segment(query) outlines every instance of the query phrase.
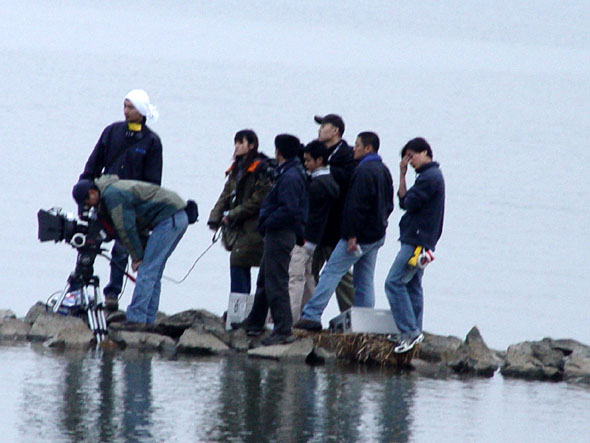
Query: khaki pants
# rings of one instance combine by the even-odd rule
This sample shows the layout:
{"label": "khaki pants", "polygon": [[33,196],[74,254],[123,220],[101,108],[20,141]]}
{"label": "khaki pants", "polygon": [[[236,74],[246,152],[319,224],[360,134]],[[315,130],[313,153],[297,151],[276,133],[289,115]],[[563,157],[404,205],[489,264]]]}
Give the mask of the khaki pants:
{"label": "khaki pants", "polygon": [[[353,276],[349,268],[340,281],[335,291],[340,312],[344,312],[353,306],[354,298],[354,289]],[[322,246],[315,249],[312,262],[312,270],[316,283],[319,281],[319,277],[320,271],[332,253],[334,248],[327,246]]]}
{"label": "khaki pants", "polygon": [[291,308],[294,323],[299,319],[303,307],[311,297],[315,289],[316,283],[315,279],[312,273],[312,255],[308,250],[301,246],[295,245],[291,253],[291,258],[289,266],[289,292]]}

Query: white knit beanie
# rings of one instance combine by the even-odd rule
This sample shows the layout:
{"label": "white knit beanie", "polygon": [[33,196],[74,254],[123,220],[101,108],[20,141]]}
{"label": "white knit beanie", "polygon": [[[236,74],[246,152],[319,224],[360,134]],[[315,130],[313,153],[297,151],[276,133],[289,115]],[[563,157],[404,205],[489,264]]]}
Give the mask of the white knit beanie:
{"label": "white knit beanie", "polygon": [[141,89],[136,89],[129,91],[125,98],[125,99],[129,100],[140,114],[146,117],[147,120],[157,121],[159,117],[159,112],[154,105],[150,104],[150,100],[148,95],[146,91]]}

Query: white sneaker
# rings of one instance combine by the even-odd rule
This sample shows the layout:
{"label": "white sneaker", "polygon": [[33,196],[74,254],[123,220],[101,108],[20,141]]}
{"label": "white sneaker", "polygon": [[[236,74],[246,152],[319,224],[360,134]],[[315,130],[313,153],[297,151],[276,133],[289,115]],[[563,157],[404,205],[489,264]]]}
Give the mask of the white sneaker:
{"label": "white sneaker", "polygon": [[410,351],[416,345],[424,341],[424,336],[421,332],[418,336],[413,339],[403,339],[399,344],[399,345],[394,348],[394,352],[397,353],[404,353]]}

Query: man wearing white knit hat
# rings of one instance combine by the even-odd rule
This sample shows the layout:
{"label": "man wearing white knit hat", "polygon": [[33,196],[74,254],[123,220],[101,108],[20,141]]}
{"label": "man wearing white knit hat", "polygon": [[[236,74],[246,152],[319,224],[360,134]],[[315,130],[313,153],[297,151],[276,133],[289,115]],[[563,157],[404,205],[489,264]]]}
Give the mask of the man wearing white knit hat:
{"label": "man wearing white knit hat", "polygon": [[[157,121],[159,114],[155,106],[151,104],[148,94],[143,89],[132,89],[124,98],[124,112],[125,120],[113,123],[104,129],[80,176],[80,179],[94,180],[104,174],[115,174],[121,179],[139,180],[161,185],[162,169],[162,146],[159,136],[145,124],[149,121]],[[116,240],[112,252],[110,283],[104,288],[106,310],[118,310],[118,298],[121,293],[124,273],[128,260],[128,254],[124,246]]]}

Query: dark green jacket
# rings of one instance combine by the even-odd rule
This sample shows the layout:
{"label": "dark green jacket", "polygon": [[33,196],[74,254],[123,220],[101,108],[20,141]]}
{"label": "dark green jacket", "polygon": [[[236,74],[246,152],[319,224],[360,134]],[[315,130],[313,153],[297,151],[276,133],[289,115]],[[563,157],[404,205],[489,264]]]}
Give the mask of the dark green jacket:
{"label": "dark green jacket", "polygon": [[117,235],[131,256],[133,260],[142,260],[144,252],[143,242],[141,238],[143,234],[154,229],[160,222],[170,217],[179,210],[186,208],[186,202],[176,193],[151,183],[133,180],[121,180],[115,175],[104,175],[94,181],[99,190],[101,198],[101,203],[107,211],[115,228]]}
{"label": "dark green jacket", "polygon": [[226,210],[231,229],[237,233],[237,239],[231,251],[230,262],[231,266],[244,267],[259,266],[263,252],[263,241],[261,235],[257,232],[258,216],[262,202],[272,187],[266,171],[266,163],[267,157],[261,153],[244,166],[239,181],[237,171],[238,163],[234,162],[227,172],[227,179],[223,190],[209,217],[208,224],[220,225]]}

